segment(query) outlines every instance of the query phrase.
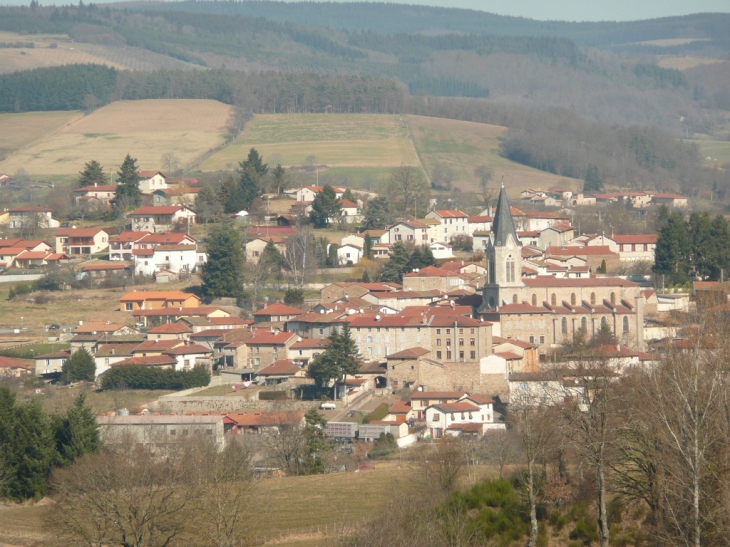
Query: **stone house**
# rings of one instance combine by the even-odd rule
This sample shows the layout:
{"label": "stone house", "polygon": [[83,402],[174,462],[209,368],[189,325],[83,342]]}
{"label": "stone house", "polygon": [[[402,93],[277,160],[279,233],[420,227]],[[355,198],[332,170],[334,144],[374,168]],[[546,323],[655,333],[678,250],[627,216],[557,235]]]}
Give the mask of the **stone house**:
{"label": "stone house", "polygon": [[389,239],[391,244],[398,242],[409,243],[414,245],[423,246],[431,243],[429,235],[430,231],[429,225],[417,220],[409,220],[397,223],[389,228]]}
{"label": "stone house", "polygon": [[56,352],[34,356],[35,370],[35,376],[40,377],[61,374],[63,365],[71,355],[70,349]]}
{"label": "stone house", "polygon": [[26,225],[34,224],[39,228],[45,229],[48,228],[58,228],[60,225],[60,221],[53,217],[53,210],[47,208],[36,206],[24,206],[15,208],[8,210],[7,222],[10,229],[19,229]]}
{"label": "stone house", "polygon": [[403,279],[403,290],[420,291],[437,290],[445,293],[461,288],[465,284],[465,280],[460,274],[447,270],[433,266],[429,266],[422,269],[404,274]]}
{"label": "stone house", "polygon": [[272,241],[277,249],[283,256],[286,251],[286,242],[282,237],[272,235],[267,237],[265,236],[256,237],[246,243],[245,249],[247,262],[257,265],[262,254],[269,241]]}
{"label": "stone house", "polygon": [[439,221],[440,225],[435,229],[435,242],[448,243],[454,236],[461,235],[470,235],[469,228],[468,215],[458,210],[440,210],[436,209],[426,214],[426,219],[433,219]]}
{"label": "stone house", "polygon": [[185,224],[194,224],[196,216],[195,212],[185,206],[178,205],[176,206],[143,206],[127,214],[127,218],[132,222],[132,231],[146,231],[155,233],[172,231],[179,226],[185,226]]}

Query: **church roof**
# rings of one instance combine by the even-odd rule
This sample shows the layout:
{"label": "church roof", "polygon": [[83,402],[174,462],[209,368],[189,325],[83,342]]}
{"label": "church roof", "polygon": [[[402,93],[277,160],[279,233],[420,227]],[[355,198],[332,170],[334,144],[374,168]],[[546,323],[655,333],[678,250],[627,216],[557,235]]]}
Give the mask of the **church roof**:
{"label": "church roof", "polygon": [[502,246],[506,245],[509,235],[511,235],[516,246],[522,246],[516,233],[512,217],[509,204],[504,186],[502,186],[500,192],[492,226],[492,230],[494,234],[494,246]]}

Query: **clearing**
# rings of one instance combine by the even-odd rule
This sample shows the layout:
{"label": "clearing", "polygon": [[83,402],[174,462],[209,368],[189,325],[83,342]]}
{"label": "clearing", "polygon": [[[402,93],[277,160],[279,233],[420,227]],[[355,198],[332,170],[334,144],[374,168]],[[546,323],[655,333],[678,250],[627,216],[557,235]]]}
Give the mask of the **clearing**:
{"label": "clearing", "polygon": [[721,164],[730,163],[730,141],[699,140],[693,141],[697,144],[703,159],[706,164]]}
{"label": "clearing", "polygon": [[206,160],[201,167],[205,171],[229,169],[237,166],[238,162],[246,157],[250,148],[256,148],[270,164],[279,163],[283,166],[306,165],[310,156],[314,156],[313,163],[333,167],[395,167],[401,165],[418,165],[418,160],[401,117],[396,115],[358,114],[273,114],[269,115],[256,115],[246,126],[244,132],[229,145]]}
{"label": "clearing", "polygon": [[[179,157],[183,165],[189,165],[202,154],[223,144],[224,140],[223,131],[231,107],[212,100],[181,99],[177,100],[149,100],[116,102],[79,118],[79,113],[64,113],[77,116],[67,122],[61,129],[18,150],[0,163],[0,172],[14,172],[21,167],[35,175],[66,175],[78,173],[89,159],[95,159],[107,167],[118,166],[127,152],[137,159],[141,169],[157,169],[161,167],[161,157],[165,152],[172,151]],[[16,115],[21,117],[37,115],[37,113]]]}
{"label": "clearing", "polygon": [[495,190],[503,180],[509,194],[514,197],[525,188],[548,188],[555,186],[571,189],[579,189],[583,182],[576,179],[559,176],[516,163],[499,155],[499,137],[507,131],[506,127],[470,122],[410,115],[407,118],[417,151],[425,169],[430,174],[436,164],[441,163],[451,168],[454,173],[453,186],[467,192],[480,192],[477,180],[473,173],[478,166],[487,165],[494,171],[490,187]]}

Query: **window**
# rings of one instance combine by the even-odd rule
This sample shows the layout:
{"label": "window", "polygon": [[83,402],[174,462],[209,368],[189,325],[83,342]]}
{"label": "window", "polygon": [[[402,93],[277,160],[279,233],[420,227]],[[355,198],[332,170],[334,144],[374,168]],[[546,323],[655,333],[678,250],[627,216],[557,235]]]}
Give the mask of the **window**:
{"label": "window", "polygon": [[439,328],[436,329],[436,334],[439,335],[441,334],[441,329]]}
{"label": "window", "polygon": [[506,282],[510,283],[515,281],[515,263],[514,258],[510,255],[507,259],[505,264],[506,270]]}
{"label": "window", "polygon": [[614,292],[613,291],[610,295],[610,302],[613,304],[615,304],[616,298],[616,296]]}
{"label": "window", "polygon": [[464,329],[462,328],[459,329],[459,334],[464,334]]}
{"label": "window", "polygon": [[576,297],[575,293],[572,293],[570,299],[571,305],[575,306],[576,304]]}
{"label": "window", "polygon": [[518,300],[518,298],[516,294],[514,294],[512,300],[513,304],[517,304]]}
{"label": "window", "polygon": [[459,338],[459,346],[464,346],[464,338]]}
{"label": "window", "polygon": [[474,360],[475,358],[476,360],[476,352],[474,351],[470,351],[470,359]]}
{"label": "window", "polygon": [[590,301],[591,305],[595,305],[596,301],[596,297],[595,293],[591,293],[590,296]]}
{"label": "window", "polygon": [[456,419],[455,417],[455,413],[451,413],[451,419],[452,421]]}
{"label": "window", "polygon": [[539,338],[539,340],[540,344],[544,344],[545,342],[545,337],[546,336],[542,335]]}
{"label": "window", "polygon": [[437,351],[436,354],[437,359],[439,359],[439,361],[442,357],[442,353],[441,351]]}
{"label": "window", "polygon": [[551,296],[551,305],[555,306],[556,304],[556,295],[554,292]]}
{"label": "window", "polygon": [[169,431],[169,435],[174,436],[176,435],[176,430],[174,429],[170,429]]}
{"label": "window", "polygon": [[529,338],[529,343],[534,344],[535,339],[533,335],[530,335]]}
{"label": "window", "polygon": [[446,334],[449,335],[451,334],[451,330],[450,329],[446,329]]}
{"label": "window", "polygon": [[133,311],[133,303],[129,302],[125,303],[125,311]]}
{"label": "window", "polygon": [[452,352],[449,350],[448,349],[446,353],[446,357],[449,361],[452,357]]}
{"label": "window", "polygon": [[459,353],[459,357],[462,361],[464,358],[464,351],[460,351]]}
{"label": "window", "polygon": [[586,317],[583,317],[581,320],[581,331],[582,329],[585,333],[587,330],[587,321]]}
{"label": "window", "polygon": [[473,328],[470,329],[470,334],[473,334],[471,335],[475,334],[475,329]]}
{"label": "window", "polygon": [[470,346],[475,346],[475,338],[470,338]]}
{"label": "window", "polygon": [[441,339],[439,338],[440,339],[436,339],[436,344],[437,346],[441,346]]}
{"label": "window", "polygon": [[532,305],[533,307],[537,306],[537,297],[534,293],[532,296]]}
{"label": "window", "polygon": [[623,319],[623,332],[624,334],[628,334],[629,332],[629,318],[626,316],[624,316]]}
{"label": "window", "polygon": [[564,316],[561,321],[561,331],[563,334],[567,334],[567,320]]}
{"label": "window", "polygon": [[446,346],[451,346],[451,340],[452,339],[448,338],[446,340]]}
{"label": "window", "polygon": [[440,421],[440,414],[436,413],[433,416],[433,421]]}

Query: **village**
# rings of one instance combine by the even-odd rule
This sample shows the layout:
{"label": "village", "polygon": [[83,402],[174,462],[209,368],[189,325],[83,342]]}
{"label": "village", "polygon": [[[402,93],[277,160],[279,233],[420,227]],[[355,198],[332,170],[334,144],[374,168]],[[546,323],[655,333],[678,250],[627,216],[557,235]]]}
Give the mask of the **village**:
{"label": "village", "polygon": [[[678,343],[682,333],[670,318],[696,305],[689,293],[657,292],[648,275],[626,275],[626,265],[643,264],[650,273],[658,234],[582,234],[572,223],[575,207],[620,204],[644,212],[663,206],[683,211],[688,205],[684,196],[635,192],[583,195],[564,190],[525,190],[511,204],[503,186],[495,204],[472,216],[458,210],[432,208],[421,218],[401,218],[381,229],[359,230],[367,203],[378,195],[341,187],[326,187],[340,203],[336,221],[344,229],[334,253],[337,266],[353,268],[364,260],[387,262],[396,245],[429,250],[435,263],[403,273],[399,282],[366,279],[329,283],[317,291],[320,297],[297,303],[258,301],[252,313],[237,307],[234,299],[211,299],[187,290],[165,290],[165,284],[188,281],[192,286],[208,259],[205,247],[191,234],[197,226],[194,202],[199,188],[195,179],[174,179],[159,171],[140,171],[139,188],[147,203],[127,213],[124,225],[75,227],[54,217],[54,211],[31,205],[0,213],[0,224],[12,229],[36,228],[52,235],[44,239],[0,238],[0,264],[6,272],[37,275],[72,264],[78,278],[89,280],[89,287],[116,279],[117,292],[138,276],[155,284],[154,290],[128,290],[115,298],[119,313],[114,321],[79,320],[77,325],[46,325],[45,341],[68,344],[68,349],[33,356],[31,363],[3,356],[0,367],[6,377],[34,377],[45,382],[59,382],[69,358],[82,349],[94,358],[94,381],[101,387],[108,371],[127,366],[187,372],[202,366],[212,375],[209,385],[165,396],[141,408],[118,408],[97,418],[107,441],[131,431],[141,442],[169,442],[178,431],[208,430],[223,444],[227,435],[258,434],[304,423],[307,392],[326,398],[318,407],[326,419],[325,434],[337,442],[372,441],[391,434],[401,448],[425,439],[462,436],[481,437],[506,426],[499,412],[530,394],[537,402],[553,396],[577,376],[575,362],[586,359],[609,360],[618,374],[655,363],[657,343]],[[283,192],[291,210],[254,224],[245,211],[229,215],[245,236],[246,268],[255,267],[270,245],[285,256],[289,239],[298,234],[323,186],[305,186]],[[358,369],[318,385],[308,367],[345,328],[357,347]],[[76,202],[104,209],[112,206],[117,186],[92,185],[74,190]],[[564,350],[578,338],[593,342],[579,357]],[[469,253],[454,251],[455,243],[466,236],[473,241]],[[699,291],[718,290],[719,284],[695,283]]]}

